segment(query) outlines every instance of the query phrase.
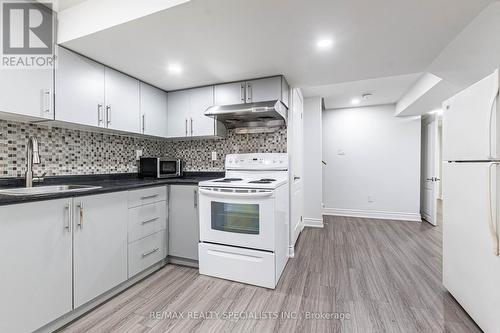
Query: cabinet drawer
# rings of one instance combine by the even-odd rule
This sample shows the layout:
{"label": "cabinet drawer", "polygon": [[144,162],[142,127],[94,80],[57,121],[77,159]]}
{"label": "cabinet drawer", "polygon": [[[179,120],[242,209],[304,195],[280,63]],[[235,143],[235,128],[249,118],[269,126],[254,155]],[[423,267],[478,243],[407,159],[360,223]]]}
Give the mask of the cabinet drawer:
{"label": "cabinet drawer", "polygon": [[165,201],[167,196],[166,186],[160,186],[162,187],[157,187],[141,189],[128,192],[128,207],[130,208],[152,203],[163,201]]}
{"label": "cabinet drawer", "polygon": [[128,270],[128,276],[129,278],[141,272],[152,265],[160,261],[166,257],[166,231],[162,230],[154,234],[130,244],[128,248],[128,261],[129,265]]}
{"label": "cabinet drawer", "polygon": [[247,249],[204,243],[199,243],[199,270],[200,274],[241,282],[264,287],[274,289],[276,285],[275,276],[275,255],[272,253]]}
{"label": "cabinet drawer", "polygon": [[128,241],[131,243],[162,230],[166,230],[167,210],[167,205],[165,201],[154,203],[140,206],[128,209]]}

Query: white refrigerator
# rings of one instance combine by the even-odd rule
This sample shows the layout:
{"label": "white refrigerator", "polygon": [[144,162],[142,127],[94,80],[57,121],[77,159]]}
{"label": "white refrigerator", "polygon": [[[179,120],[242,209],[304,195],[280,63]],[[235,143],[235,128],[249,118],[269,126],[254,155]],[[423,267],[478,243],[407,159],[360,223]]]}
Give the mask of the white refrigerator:
{"label": "white refrigerator", "polygon": [[443,284],[485,333],[500,333],[500,250],[499,246],[500,194],[500,119],[498,98],[499,86],[499,70],[444,102],[443,107],[443,239]]}

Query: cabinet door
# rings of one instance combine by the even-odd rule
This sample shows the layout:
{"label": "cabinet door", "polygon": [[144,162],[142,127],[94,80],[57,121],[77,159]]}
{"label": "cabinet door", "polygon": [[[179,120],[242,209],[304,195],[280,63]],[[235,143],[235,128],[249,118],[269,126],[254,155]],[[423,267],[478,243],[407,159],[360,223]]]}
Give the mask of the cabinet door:
{"label": "cabinet door", "polygon": [[189,93],[188,89],[183,91],[179,91],[168,93],[167,98],[167,133],[168,137],[184,137],[188,136],[188,128],[189,116],[190,100]]}
{"label": "cabinet door", "polygon": [[6,206],[0,207],[0,266],[2,270],[0,276],[0,332],[31,332],[72,310],[72,252],[71,248],[72,240],[70,218],[70,199],[56,200]]}
{"label": "cabinet door", "polygon": [[141,82],[140,85],[140,103],[142,127],[142,133],[144,134],[162,137],[167,137],[167,93],[157,88]]}
{"label": "cabinet door", "polygon": [[82,305],[125,281],[127,276],[127,191],[107,194],[74,198],[74,304],[76,308]]}
{"label": "cabinet door", "polygon": [[133,78],[112,69],[105,67],[105,97],[107,128],[134,133],[140,133],[140,102],[139,81]]}
{"label": "cabinet door", "polygon": [[225,105],[240,104],[245,103],[245,82],[238,82],[236,83],[232,83],[217,85],[215,87],[215,105]]}
{"label": "cabinet door", "polygon": [[212,118],[204,115],[205,111],[210,107],[214,105],[214,86],[204,87],[189,90],[190,94],[190,136],[213,136],[215,133],[215,120]]}
{"label": "cabinet door", "polygon": [[26,116],[39,118],[52,119],[54,115],[53,108],[53,69],[0,69],[0,112],[6,112]]}
{"label": "cabinet door", "polygon": [[170,186],[169,205],[169,249],[168,254],[171,256],[190,259],[198,261],[199,226],[198,219],[198,186],[176,185]]}
{"label": "cabinet door", "polygon": [[94,126],[104,126],[104,77],[104,66],[68,50],[58,47],[58,66],[56,70],[56,92],[55,119],[62,121],[78,124]]}
{"label": "cabinet door", "polygon": [[246,84],[246,99],[247,103],[252,103],[268,101],[276,100],[281,99],[282,88],[281,83],[281,77],[270,77],[272,78],[267,78],[248,81]]}

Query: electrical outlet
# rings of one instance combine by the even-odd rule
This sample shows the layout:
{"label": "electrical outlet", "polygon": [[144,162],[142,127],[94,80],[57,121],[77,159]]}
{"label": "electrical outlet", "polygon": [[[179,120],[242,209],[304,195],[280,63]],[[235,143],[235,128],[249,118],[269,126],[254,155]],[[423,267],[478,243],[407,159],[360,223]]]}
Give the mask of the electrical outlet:
{"label": "electrical outlet", "polygon": [[141,150],[136,150],[136,160],[140,160],[140,159],[143,155],[143,151]]}
{"label": "electrical outlet", "polygon": [[217,152],[215,151],[214,150],[211,154],[211,159],[212,161],[216,161],[217,159]]}

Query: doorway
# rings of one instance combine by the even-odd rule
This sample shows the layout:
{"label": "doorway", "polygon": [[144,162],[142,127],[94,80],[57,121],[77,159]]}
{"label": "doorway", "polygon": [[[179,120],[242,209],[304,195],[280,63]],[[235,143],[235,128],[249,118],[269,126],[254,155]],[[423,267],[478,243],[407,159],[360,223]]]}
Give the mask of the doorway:
{"label": "doorway", "polygon": [[440,225],[442,220],[442,215],[441,211],[442,203],[442,185],[441,181],[442,165],[442,125],[441,112],[437,111],[422,117],[422,150],[421,185],[421,215],[423,220],[435,226]]}

